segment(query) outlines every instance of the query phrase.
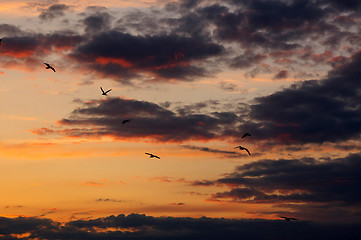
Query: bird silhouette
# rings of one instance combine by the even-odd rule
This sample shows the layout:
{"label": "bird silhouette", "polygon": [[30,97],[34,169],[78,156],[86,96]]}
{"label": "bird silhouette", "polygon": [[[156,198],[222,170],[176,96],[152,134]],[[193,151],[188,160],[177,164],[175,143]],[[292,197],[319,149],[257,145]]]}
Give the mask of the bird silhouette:
{"label": "bird silhouette", "polygon": [[106,91],[103,90],[101,86],[100,88],[102,92],[102,96],[103,95],[107,96],[107,93],[111,91],[113,89],[110,89]]}
{"label": "bird silhouette", "polygon": [[0,40],[0,46],[2,42],[2,37]]}
{"label": "bird silhouette", "polygon": [[241,150],[243,150],[247,151],[247,152],[250,156],[251,154],[248,149],[241,146],[237,146],[236,148],[235,146],[235,149],[238,148]]}
{"label": "bird silhouette", "polygon": [[279,216],[280,218],[284,218],[285,221],[298,220],[298,219],[290,217]]}
{"label": "bird silhouette", "polygon": [[246,133],[240,138],[244,138],[248,136],[252,136],[250,135],[252,134]]}
{"label": "bird silhouette", "polygon": [[122,121],[122,124],[124,124],[128,122],[132,121],[132,119],[126,119]]}
{"label": "bird silhouette", "polygon": [[152,158],[156,158],[160,159],[160,157],[150,153],[144,153],[151,156],[149,157]]}
{"label": "bird silhouette", "polygon": [[46,69],[50,69],[54,71],[55,72],[57,71],[53,68],[55,67],[53,67],[49,64],[47,63],[43,63],[46,65]]}

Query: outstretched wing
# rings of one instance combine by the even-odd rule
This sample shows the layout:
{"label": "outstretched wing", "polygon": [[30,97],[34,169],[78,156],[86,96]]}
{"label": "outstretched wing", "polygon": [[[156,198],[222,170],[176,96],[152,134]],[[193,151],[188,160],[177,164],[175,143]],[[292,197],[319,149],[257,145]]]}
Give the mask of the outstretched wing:
{"label": "outstretched wing", "polygon": [[107,93],[111,91],[113,89],[110,89],[105,92],[106,93]]}
{"label": "outstretched wing", "polygon": [[127,120],[123,120],[122,123],[123,124],[127,123],[128,122],[132,121],[132,119],[125,119]]}
{"label": "outstretched wing", "polygon": [[48,67],[49,67],[51,66],[47,63],[43,63]]}
{"label": "outstretched wing", "polygon": [[100,88],[102,92],[103,94],[104,92],[104,91],[101,86]]}
{"label": "outstretched wing", "polygon": [[247,148],[244,148],[244,151],[245,149],[250,156],[251,154]]}
{"label": "outstretched wing", "polygon": [[51,65],[50,68],[51,69],[55,72],[56,72],[55,67],[54,69]]}
{"label": "outstretched wing", "polygon": [[250,135],[252,134],[246,133],[240,138],[244,138],[248,136],[252,136]]}

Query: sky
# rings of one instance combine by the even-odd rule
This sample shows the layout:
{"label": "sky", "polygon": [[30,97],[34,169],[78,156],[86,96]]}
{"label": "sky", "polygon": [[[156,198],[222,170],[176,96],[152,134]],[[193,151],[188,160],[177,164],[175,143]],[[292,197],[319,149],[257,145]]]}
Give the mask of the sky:
{"label": "sky", "polygon": [[[207,0],[187,0],[85,1],[50,0],[36,1],[0,0],[0,176],[0,239],[233,239],[238,236],[247,239],[276,239],[280,236],[296,239],[360,239],[361,211],[361,140],[361,3],[356,0]],[[156,154],[161,159],[151,158],[144,153]],[[298,218],[287,222],[279,216]],[[100,88],[111,90],[105,97]],[[48,62],[57,72],[45,68]],[[236,146],[246,147],[250,154]],[[125,119],[133,120],[122,124]]]}

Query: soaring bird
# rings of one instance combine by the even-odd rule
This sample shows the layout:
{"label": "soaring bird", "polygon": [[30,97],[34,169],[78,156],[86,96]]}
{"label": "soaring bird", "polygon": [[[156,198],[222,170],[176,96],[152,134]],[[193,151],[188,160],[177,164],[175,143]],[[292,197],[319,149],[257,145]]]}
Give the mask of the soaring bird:
{"label": "soaring bird", "polygon": [[297,220],[299,219],[289,217],[279,216],[280,218],[284,218],[285,221]]}
{"label": "soaring bird", "polygon": [[108,92],[109,92],[113,89],[110,89],[106,91],[103,90],[101,86],[100,88],[102,92],[103,93],[101,94],[106,96]]}
{"label": "soaring bird", "polygon": [[128,122],[132,121],[132,119],[126,119],[122,121],[122,124],[124,124]]}
{"label": "soaring bird", "polygon": [[251,154],[248,149],[241,146],[237,146],[236,148],[235,146],[235,149],[238,148],[241,150],[243,150],[247,151],[247,152],[250,156]]}
{"label": "soaring bird", "polygon": [[57,71],[53,68],[55,67],[53,67],[49,64],[47,63],[43,63],[46,65],[46,69],[50,69],[54,71],[55,72]]}
{"label": "soaring bird", "polygon": [[151,156],[149,157],[152,158],[156,158],[160,159],[160,157],[150,153],[144,153]]}
{"label": "soaring bird", "polygon": [[248,136],[252,136],[250,135],[252,134],[246,133],[240,138],[244,138]]}

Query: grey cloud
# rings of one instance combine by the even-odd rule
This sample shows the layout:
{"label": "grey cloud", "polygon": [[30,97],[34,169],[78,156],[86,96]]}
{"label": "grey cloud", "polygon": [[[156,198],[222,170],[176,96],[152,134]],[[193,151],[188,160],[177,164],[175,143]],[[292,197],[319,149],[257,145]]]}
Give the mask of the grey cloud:
{"label": "grey cloud", "polygon": [[[149,240],[162,239],[235,239],[241,237],[244,239],[265,240],[269,240],[285,236],[297,240],[301,240],[306,239],[311,240],[326,239],[333,240],[344,239],[348,240],[360,238],[359,224],[339,224],[335,225],[329,224],[317,224],[305,221],[298,221],[290,223],[280,220],[268,220],[260,219],[246,220],[200,217],[202,218],[176,217],[156,217],[137,214],[122,215],[122,214],[117,216],[111,216],[95,219],[70,221],[63,224],[48,219],[28,218],[0,218],[0,229],[1,239],[47,239],[51,240],[74,239],[145,239]],[[29,235],[25,237],[19,236],[15,237],[11,234],[25,234]]]}
{"label": "grey cloud", "polygon": [[[222,177],[216,180],[209,180],[195,181],[193,185],[205,186],[214,185],[223,185],[228,186],[230,190],[213,194],[210,199],[218,201],[228,201],[244,203],[267,203],[278,205],[290,203],[288,206],[301,215],[303,209],[313,206],[321,206],[328,207],[329,211],[323,212],[330,217],[334,214],[333,209],[343,209],[348,212],[345,221],[356,221],[358,218],[352,214],[356,210],[361,210],[359,203],[361,200],[361,195],[358,190],[361,186],[361,178],[358,173],[358,170],[361,166],[361,154],[351,154],[343,158],[331,159],[319,159],[309,158],[293,159],[261,160],[238,166],[234,172],[226,174]],[[310,219],[317,216],[316,212],[313,216],[303,216]],[[301,205],[294,203],[302,203]]]}
{"label": "grey cloud", "polygon": [[53,4],[55,5],[51,5],[48,9],[45,9],[39,16],[40,19],[44,21],[48,21],[56,18],[64,16],[66,11],[70,9],[70,6],[63,4]]}

